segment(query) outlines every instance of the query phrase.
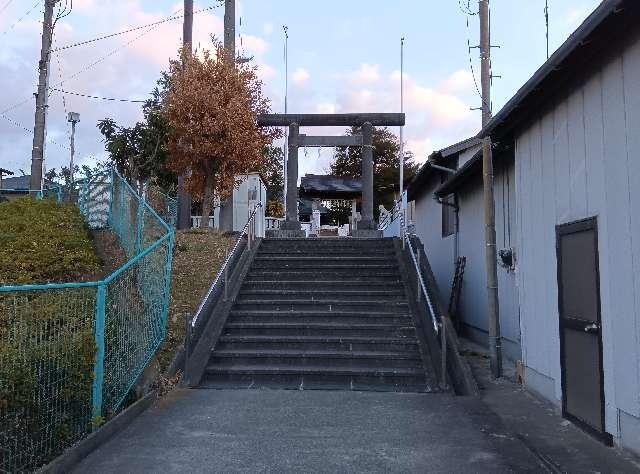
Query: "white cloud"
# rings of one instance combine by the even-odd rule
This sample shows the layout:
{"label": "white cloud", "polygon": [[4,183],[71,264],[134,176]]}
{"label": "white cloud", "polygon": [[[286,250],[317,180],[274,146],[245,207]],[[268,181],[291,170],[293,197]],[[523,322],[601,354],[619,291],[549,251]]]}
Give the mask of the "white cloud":
{"label": "white cloud", "polygon": [[302,68],[297,68],[293,74],[293,81],[296,85],[301,86],[303,85],[309,80],[310,76],[309,72],[306,69]]}
{"label": "white cloud", "polygon": [[[473,83],[471,76],[464,71],[454,71],[443,80],[431,84],[404,73],[404,107],[406,115],[405,138],[405,148],[409,151],[413,152],[418,162],[424,162],[427,156],[437,147],[443,147],[477,133],[479,126],[480,116],[470,111],[467,100],[472,100]],[[364,75],[362,66],[356,70],[338,77],[365,78],[364,82],[359,83],[348,81],[345,88],[336,98],[335,107],[336,112],[398,112],[400,108],[400,71],[385,73],[380,69],[367,68],[376,71],[378,79],[372,80],[376,75]]]}
{"label": "white cloud", "polygon": [[574,28],[578,26],[586,19],[590,12],[589,8],[583,7],[579,7],[577,8],[573,8],[568,11],[566,18],[566,22],[569,27]]}
{"label": "white cloud", "polygon": [[[63,77],[65,90],[94,95],[133,99],[144,99],[154,87],[161,71],[168,69],[169,58],[175,58],[182,41],[182,22],[179,18],[147,30],[143,29],[102,41],[52,54],[50,84],[56,88]],[[18,24],[0,47],[0,88],[3,92],[0,102],[0,111],[20,102],[25,102],[5,115],[22,126],[15,125],[0,117],[0,165],[15,171],[21,168],[28,172],[30,160],[34,105],[32,95],[36,87],[39,44],[32,39],[40,36],[40,13],[34,11],[32,15]],[[140,0],[74,0],[74,14],[57,23],[55,47],[161,20],[181,10],[183,5],[182,0],[174,0],[170,8],[162,8],[159,3]],[[82,163],[105,157],[102,138],[95,125],[99,120],[110,116],[120,124],[129,126],[142,118],[140,104],[107,102],[86,99],[68,95],[66,99],[66,109],[79,112],[82,118],[77,135],[77,162]],[[65,110],[61,93],[52,91],[49,102],[46,159],[47,169],[58,168],[68,162],[68,143]],[[222,39],[223,27],[223,8],[198,13],[194,28],[194,47],[212,49],[211,33]],[[269,94],[269,80],[278,75],[266,58],[270,43],[264,38],[247,34],[243,36],[243,54],[255,57],[259,77],[266,82],[265,88]],[[81,71],[76,77],[68,78]]]}
{"label": "white cloud", "polygon": [[452,74],[443,82],[442,87],[444,91],[451,93],[467,92],[474,89],[474,79],[471,71],[467,70],[458,70]]}
{"label": "white cloud", "polygon": [[336,113],[336,104],[332,103],[318,103],[316,107],[316,111],[317,113],[326,114],[332,114]]}
{"label": "white cloud", "polygon": [[268,22],[263,25],[263,31],[265,35],[270,35],[273,33],[274,27],[272,23],[271,23]]}
{"label": "white cloud", "polygon": [[414,155],[417,162],[421,163],[425,162],[427,158],[431,153],[434,149],[433,143],[430,138],[416,138],[414,139],[410,139],[406,141],[405,148],[406,151],[411,151]]}
{"label": "white cloud", "polygon": [[350,82],[354,85],[358,86],[363,85],[369,85],[377,82],[380,80],[379,65],[375,64],[373,65],[365,63],[360,65],[359,69],[350,73],[349,76]]}

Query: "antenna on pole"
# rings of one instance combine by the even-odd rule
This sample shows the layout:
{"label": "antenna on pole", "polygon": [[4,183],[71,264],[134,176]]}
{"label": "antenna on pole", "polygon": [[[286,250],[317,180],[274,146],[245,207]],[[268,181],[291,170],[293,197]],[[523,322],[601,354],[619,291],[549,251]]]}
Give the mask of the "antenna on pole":
{"label": "antenna on pole", "polygon": [[548,60],[550,55],[549,50],[549,9],[548,0],[545,0],[545,12],[546,32],[546,46],[547,58]]}
{"label": "antenna on pole", "polygon": [[[404,151],[403,126],[401,126],[399,133],[400,144],[399,145],[400,158],[399,179],[399,191],[401,196],[403,212],[406,211],[407,205],[407,196],[403,193],[404,189]],[[405,38],[402,36],[400,43],[400,109],[401,113],[404,113],[404,46]]]}
{"label": "antenna on pole", "polygon": [[[283,25],[284,39],[284,52],[285,74],[285,85],[284,108],[284,114],[288,113],[288,26]],[[286,209],[287,203],[287,195],[286,191],[287,187],[287,166],[288,144],[288,129],[285,129],[285,134],[283,158],[283,175],[284,179],[283,181],[284,185],[283,190],[283,201],[284,209]]]}

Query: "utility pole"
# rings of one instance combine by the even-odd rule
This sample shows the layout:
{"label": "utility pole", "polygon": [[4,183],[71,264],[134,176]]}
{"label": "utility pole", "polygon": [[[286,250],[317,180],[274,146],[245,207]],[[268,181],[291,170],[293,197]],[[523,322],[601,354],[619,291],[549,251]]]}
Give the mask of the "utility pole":
{"label": "utility pole", "polygon": [[70,140],[70,151],[71,149],[70,158],[70,193],[69,195],[71,199],[74,188],[75,181],[74,178],[74,166],[75,144],[75,138],[76,126],[80,121],[80,113],[70,112],[68,114],[68,120],[72,125],[72,130]]}
{"label": "utility pole", "polygon": [[224,40],[225,58],[229,61],[234,62],[236,54],[235,53],[235,0],[225,0],[224,32]]}
{"label": "utility pole", "polygon": [[31,168],[30,187],[31,192],[35,193],[41,191],[42,185],[45,140],[46,128],[46,118],[48,99],[49,63],[53,32],[53,16],[55,4],[60,0],[45,0],[45,6],[41,45],[41,55],[39,63],[39,76],[38,89],[36,95],[36,106]]}
{"label": "utility pole", "polygon": [[[178,229],[189,229],[191,226],[191,195],[187,192],[185,184],[185,175],[178,176],[178,187],[177,192],[178,208],[177,225]],[[187,56],[192,50],[193,22],[193,0],[184,0],[183,38],[183,63]]]}
{"label": "utility pole", "polygon": [[[494,190],[494,174],[491,137],[487,136],[482,141],[483,159],[484,213],[485,225],[485,236],[486,270],[488,305],[489,331],[490,364],[493,377],[498,378],[502,376],[502,360],[497,271],[497,261]],[[491,83],[492,79],[489,4],[489,0],[479,0],[480,34],[481,68],[482,108],[482,124],[483,128],[488,124],[492,117],[491,104]]]}

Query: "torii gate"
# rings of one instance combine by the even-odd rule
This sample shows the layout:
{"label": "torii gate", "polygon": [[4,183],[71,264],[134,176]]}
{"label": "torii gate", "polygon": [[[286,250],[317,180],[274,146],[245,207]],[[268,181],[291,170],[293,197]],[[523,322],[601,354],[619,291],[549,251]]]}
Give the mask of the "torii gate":
{"label": "torii gate", "polygon": [[[278,235],[282,237],[297,237],[304,236],[297,214],[298,192],[297,182],[298,178],[298,147],[329,147],[362,146],[362,219],[354,236],[359,237],[370,237],[379,236],[373,213],[373,126],[405,126],[405,113],[355,113],[353,114],[262,114],[258,116],[258,127],[289,127],[289,137],[287,163],[286,190],[287,201],[285,221],[281,225],[281,230]],[[350,136],[309,136],[299,133],[299,128],[307,126],[362,126],[362,135]]]}

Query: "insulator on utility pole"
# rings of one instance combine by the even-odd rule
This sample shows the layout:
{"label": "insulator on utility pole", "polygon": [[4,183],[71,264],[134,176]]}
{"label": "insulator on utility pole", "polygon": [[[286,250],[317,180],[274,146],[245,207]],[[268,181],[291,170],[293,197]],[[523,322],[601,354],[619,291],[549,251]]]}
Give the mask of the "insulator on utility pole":
{"label": "insulator on utility pole", "polygon": [[[486,269],[489,333],[490,362],[492,375],[496,378],[502,377],[502,357],[498,291],[496,238],[495,221],[494,176],[491,137],[487,136],[483,140],[482,146],[483,152],[483,175],[485,234]],[[480,32],[482,107],[482,124],[483,128],[488,124],[492,117],[491,104],[491,54],[490,31],[489,0],[479,0]]]}
{"label": "insulator on utility pole", "polygon": [[34,193],[41,191],[42,187],[44,154],[46,130],[46,118],[48,103],[48,87],[50,55],[53,33],[53,19],[54,7],[58,0],[45,0],[44,15],[41,44],[41,54],[39,64],[39,74],[38,87],[36,95],[36,105],[31,167],[30,190]]}

